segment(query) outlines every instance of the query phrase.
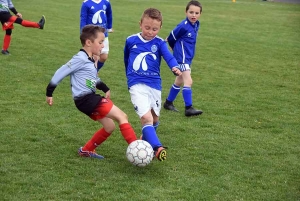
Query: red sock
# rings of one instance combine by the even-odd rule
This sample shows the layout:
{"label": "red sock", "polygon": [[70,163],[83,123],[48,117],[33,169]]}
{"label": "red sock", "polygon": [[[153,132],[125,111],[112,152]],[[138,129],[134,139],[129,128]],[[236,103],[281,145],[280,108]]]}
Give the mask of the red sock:
{"label": "red sock", "polygon": [[22,26],[26,27],[30,27],[39,28],[40,27],[38,23],[36,22],[32,22],[27,20],[23,20],[21,24]]}
{"label": "red sock", "polygon": [[104,129],[103,127],[102,129],[98,130],[93,136],[84,146],[82,149],[84,151],[92,151],[98,146],[106,140],[110,135],[110,133],[107,133]]}
{"label": "red sock", "polygon": [[129,144],[134,141],[137,140],[136,134],[135,133],[133,129],[129,123],[126,123],[119,125],[120,130],[124,138],[127,142]]}
{"label": "red sock", "polygon": [[4,38],[2,50],[3,48],[3,50],[7,50],[9,48],[11,40],[11,35],[5,35]]}

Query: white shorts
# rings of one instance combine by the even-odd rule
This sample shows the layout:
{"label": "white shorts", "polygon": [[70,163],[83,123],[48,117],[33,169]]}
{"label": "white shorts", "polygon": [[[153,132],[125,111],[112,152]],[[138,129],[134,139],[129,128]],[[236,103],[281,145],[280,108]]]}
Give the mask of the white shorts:
{"label": "white shorts", "polygon": [[191,71],[190,65],[188,64],[179,64],[179,68],[182,72],[185,71]]}
{"label": "white shorts", "polygon": [[157,116],[160,116],[161,104],[161,91],[150,87],[144,84],[137,84],[129,88],[129,90],[130,94],[132,103],[136,112],[140,118],[152,109],[154,109],[153,110]]}
{"label": "white shorts", "polygon": [[108,54],[109,50],[109,42],[108,37],[105,37],[105,39],[103,43],[104,44],[104,48],[101,50],[101,54]]}

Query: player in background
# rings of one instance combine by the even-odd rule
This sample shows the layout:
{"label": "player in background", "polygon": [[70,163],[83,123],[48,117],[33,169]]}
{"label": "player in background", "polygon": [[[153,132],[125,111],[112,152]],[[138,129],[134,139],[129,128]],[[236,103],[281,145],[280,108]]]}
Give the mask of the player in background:
{"label": "player in background", "polygon": [[84,0],[81,7],[80,18],[80,31],[86,25],[91,24],[100,26],[106,29],[105,35],[104,46],[99,57],[97,58],[96,59],[97,71],[99,71],[103,66],[108,57],[109,49],[109,44],[108,33],[113,33],[112,22],[113,22],[112,9],[109,0]]}
{"label": "player in background", "polygon": [[124,50],[124,61],[128,87],[130,94],[132,103],[142,125],[142,139],[150,143],[154,150],[157,158],[161,161],[166,160],[166,151],[159,139],[156,132],[156,129],[159,124],[159,120],[161,105],[161,89],[162,91],[160,71],[161,59],[162,56],[174,74],[180,75],[181,73],[178,67],[176,60],[169,51],[165,40],[157,36],[162,26],[162,15],[160,11],[154,8],[149,8],[144,11],[139,24],[140,26],[141,32],[130,36],[126,39]]}
{"label": "player in background", "polygon": [[[67,76],[70,76],[72,95],[77,109],[88,116],[95,121],[97,121],[104,127],[95,132],[93,136],[84,146],[79,148],[78,152],[80,156],[96,158],[100,159],[105,158],[95,152],[96,147],[103,143],[111,134],[115,129],[115,125],[114,121],[118,122],[120,131],[128,144],[138,139],[137,138],[134,131],[128,122],[128,118],[126,114],[116,106],[113,103],[110,99],[110,90],[105,83],[101,81],[97,74],[97,70],[93,59],[93,55],[100,55],[100,51],[104,47],[105,29],[99,26],[93,25],[87,25],[82,30],[80,37],[81,43],[83,48],[68,62],[57,70],[48,85],[46,91],[46,101],[51,107],[53,104],[53,93],[58,84]],[[96,88],[104,92],[105,96],[103,97],[96,93]]]}
{"label": "player in background", "polygon": [[[43,29],[44,27],[45,22],[45,18],[43,15],[39,22],[34,22],[22,19],[22,14],[17,11],[13,4],[11,0],[0,0],[0,19],[2,26],[2,28],[5,32],[2,49],[1,53],[4,55],[8,55],[10,54],[8,50],[9,47],[11,42],[12,29],[14,28],[14,23],[20,24],[24,27],[29,27]],[[15,15],[16,16],[11,15],[10,11],[14,13]]]}
{"label": "player in background", "polygon": [[177,61],[182,72],[182,75],[175,78],[175,81],[171,88],[168,96],[164,104],[165,109],[178,112],[178,111],[173,104],[173,102],[180,91],[182,85],[182,93],[185,105],[185,116],[192,116],[201,115],[203,111],[194,109],[192,105],[192,89],[191,66],[195,53],[196,42],[199,28],[200,28],[200,23],[198,20],[202,12],[202,5],[198,1],[192,0],[187,4],[186,9],[186,18],[175,27],[171,32],[167,38],[169,45],[173,49],[173,54]]}

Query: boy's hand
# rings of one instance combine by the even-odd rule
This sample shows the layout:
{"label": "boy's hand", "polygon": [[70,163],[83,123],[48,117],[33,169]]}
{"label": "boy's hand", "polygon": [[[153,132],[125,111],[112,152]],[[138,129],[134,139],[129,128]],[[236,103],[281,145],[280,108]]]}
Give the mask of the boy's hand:
{"label": "boy's hand", "polygon": [[48,104],[48,105],[52,106],[53,102],[53,97],[46,97],[46,101]]}
{"label": "boy's hand", "polygon": [[22,14],[21,13],[17,13],[16,16],[20,18],[22,18]]}
{"label": "boy's hand", "polygon": [[176,67],[174,67],[173,66],[172,71],[176,76],[179,76],[183,73],[180,71],[181,70]]}
{"label": "boy's hand", "polygon": [[105,93],[105,98],[110,99],[111,94],[110,96],[110,90]]}
{"label": "boy's hand", "polygon": [[99,62],[100,56],[96,55],[95,55],[93,55],[93,58],[96,64],[97,64],[98,60]]}

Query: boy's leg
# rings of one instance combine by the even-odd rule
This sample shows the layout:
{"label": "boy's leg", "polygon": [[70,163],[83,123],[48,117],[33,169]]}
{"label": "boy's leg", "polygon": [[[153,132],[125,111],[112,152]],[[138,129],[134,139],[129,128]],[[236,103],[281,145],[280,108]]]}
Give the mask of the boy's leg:
{"label": "boy's leg", "polygon": [[178,111],[173,104],[173,102],[176,98],[178,94],[180,91],[180,87],[183,83],[183,81],[182,74],[181,76],[177,76],[173,85],[171,86],[168,97],[167,97],[165,102],[163,106],[164,106],[165,109],[173,111],[178,112]]}
{"label": "boy's leg", "polygon": [[132,143],[133,141],[137,140],[136,134],[135,133],[132,127],[129,123],[124,123],[119,125],[120,131],[122,134],[122,135],[128,144]]}
{"label": "boy's leg", "polygon": [[80,156],[91,157],[100,159],[104,158],[103,156],[99,155],[95,152],[95,149],[107,139],[115,129],[115,125],[112,119],[104,117],[109,113],[109,112],[113,106],[113,102],[104,98],[103,98],[99,104],[98,102],[98,104],[93,112],[89,117],[95,121],[99,121],[103,126],[103,128],[97,131],[93,136],[84,146],[84,147],[79,148],[78,152]]}
{"label": "boy's leg", "polygon": [[152,146],[155,153],[155,155],[158,159],[158,160],[162,161],[166,159],[166,151],[164,147],[162,145],[157,135],[154,127],[152,125],[147,124],[143,126],[142,131],[142,140],[144,140],[146,141]]}
{"label": "boy's leg", "polygon": [[4,37],[2,49],[1,53],[5,55],[9,55],[8,49],[10,45],[11,39],[12,29],[8,29],[7,28],[6,33]]}
{"label": "boy's leg", "polygon": [[143,84],[136,84],[129,89],[131,100],[137,114],[140,118],[141,123],[143,127],[142,128],[142,138],[140,139],[147,141],[153,148],[156,154],[156,157],[161,161],[166,159],[166,151],[163,147],[156,133],[155,129],[153,125],[153,121],[158,122],[159,118],[158,119],[161,107],[161,91],[154,89]]}
{"label": "boy's leg", "polygon": [[106,132],[104,128],[98,130],[93,136],[84,146],[79,148],[78,153],[81,156],[86,157],[90,157],[94,158],[103,159],[104,157],[100,155],[95,152],[95,149],[101,144],[109,137],[111,133]]}
{"label": "boy's leg", "polygon": [[13,22],[21,25],[25,27],[29,27],[43,29],[45,24],[45,16],[42,16],[42,17],[39,22],[34,22],[26,20],[24,20],[15,16],[11,16],[9,20],[9,22]]}
{"label": "boy's leg", "polygon": [[157,122],[153,123],[153,128],[154,126],[155,131],[157,131],[157,129],[160,123],[158,120]]}
{"label": "boy's leg", "polygon": [[[104,104],[100,104],[102,105],[102,108],[101,113],[102,112],[106,110],[107,111],[103,113],[100,115],[105,115],[106,117],[114,120],[118,122],[120,130],[120,131],[122,134],[122,135],[128,144],[129,144],[137,139],[136,135],[133,129],[129,123],[128,122],[127,115],[121,110],[116,106],[115,105],[114,106],[112,101],[108,99],[103,99],[107,101],[108,102]],[[103,107],[105,107],[108,109],[104,109]]]}
{"label": "boy's leg", "polygon": [[185,86],[183,88],[182,93],[185,105],[185,116],[194,116],[201,115],[203,112],[201,110],[197,110],[192,107],[193,103],[192,102],[192,91],[191,84],[192,86],[192,81],[190,73],[190,71],[184,71],[183,73],[183,77]]}
{"label": "boy's leg", "polygon": [[107,139],[111,134],[111,133],[106,132],[104,128],[102,128],[96,132],[95,133],[91,139],[86,143],[82,149],[84,151],[93,151],[95,149]]}
{"label": "boy's leg", "polygon": [[173,102],[176,98],[178,94],[180,91],[180,86],[178,86],[174,84],[173,84],[171,88],[170,89],[169,94],[163,106],[164,106],[165,109],[173,111],[178,112],[178,111],[173,104]]}

